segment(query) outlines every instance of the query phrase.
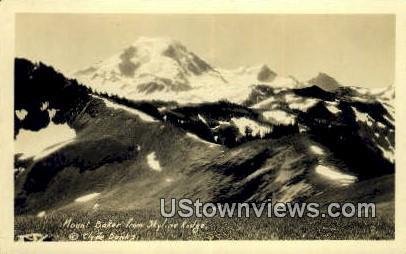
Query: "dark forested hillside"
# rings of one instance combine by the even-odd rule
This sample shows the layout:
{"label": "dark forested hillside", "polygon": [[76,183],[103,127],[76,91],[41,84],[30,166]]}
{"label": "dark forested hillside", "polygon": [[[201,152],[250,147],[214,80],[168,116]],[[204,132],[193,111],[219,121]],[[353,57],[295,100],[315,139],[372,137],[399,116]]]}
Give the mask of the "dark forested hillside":
{"label": "dark forested hillside", "polygon": [[80,84],[75,80],[65,78],[64,75],[58,72],[51,67],[40,62],[35,64],[25,59],[17,58],[15,61],[15,110],[23,110],[27,111],[27,116],[22,120],[18,118],[16,114],[14,118],[15,124],[15,134],[16,136],[21,128],[32,130],[38,130],[47,126],[51,120],[46,109],[54,109],[56,113],[52,120],[55,123],[63,123],[71,121],[75,117],[88,101],[90,89]]}

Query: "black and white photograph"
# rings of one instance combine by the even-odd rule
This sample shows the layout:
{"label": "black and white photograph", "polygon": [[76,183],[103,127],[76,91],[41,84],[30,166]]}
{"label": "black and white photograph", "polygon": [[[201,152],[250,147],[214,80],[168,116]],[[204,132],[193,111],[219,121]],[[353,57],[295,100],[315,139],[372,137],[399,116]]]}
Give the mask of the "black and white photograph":
{"label": "black and white photograph", "polygon": [[364,239],[394,239],[395,120],[394,113],[394,88],[395,20],[393,15],[213,15],[17,14],[16,19],[16,54],[14,70],[15,112],[14,118],[15,164],[15,241],[163,240]]}
{"label": "black and white photograph", "polygon": [[399,254],[399,238],[406,229],[400,215],[404,199],[400,149],[405,147],[399,125],[402,120],[402,100],[399,85],[406,66],[399,50],[405,35],[399,32],[400,17],[395,13],[314,13],[256,12],[142,12],[132,8],[127,11],[77,11],[62,7],[53,11],[15,11],[12,21],[1,24],[1,29],[12,28],[14,34],[0,45],[0,56],[10,54],[0,72],[11,77],[11,82],[5,79],[1,94],[2,154],[5,187],[0,200],[4,209],[0,215],[3,229],[0,239],[6,253],[20,253],[17,247],[31,249],[29,242],[87,246],[102,244],[190,244],[197,250],[204,245],[210,254],[218,243],[229,243],[238,249],[240,243],[253,243],[246,250],[275,245],[282,251],[284,244],[300,241],[314,243],[327,251],[327,244],[340,239],[338,246],[353,242],[374,246],[385,244]]}

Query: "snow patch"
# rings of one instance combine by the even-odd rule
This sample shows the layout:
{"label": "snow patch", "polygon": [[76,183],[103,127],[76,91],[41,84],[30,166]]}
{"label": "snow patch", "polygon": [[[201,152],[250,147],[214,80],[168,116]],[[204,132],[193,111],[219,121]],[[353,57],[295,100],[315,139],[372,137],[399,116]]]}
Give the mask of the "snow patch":
{"label": "snow patch", "polygon": [[315,105],[320,101],[316,99],[305,99],[304,101],[300,101],[289,103],[289,108],[302,111],[303,112],[307,112],[307,110]]}
{"label": "snow patch", "polygon": [[156,157],[156,153],[154,152],[153,152],[147,155],[147,162],[151,169],[155,171],[159,171],[158,172],[162,171],[162,169],[160,165],[160,163],[157,159]]}
{"label": "snow patch", "polygon": [[303,112],[305,112],[319,102],[319,101],[320,100],[311,98],[312,99],[304,99],[293,94],[289,93],[284,95],[285,102],[287,103],[290,109],[299,110]]}
{"label": "snow patch", "polygon": [[314,145],[312,145],[309,147],[312,153],[316,155],[324,155],[325,153],[323,149],[318,146]]}
{"label": "snow patch", "polygon": [[280,94],[282,92],[287,91],[287,88],[274,88],[274,90],[273,90],[275,95]]}
{"label": "snow patch", "polygon": [[308,131],[309,128],[307,126],[300,124],[298,124],[299,129],[299,133],[303,133]]}
{"label": "snow patch", "polygon": [[259,169],[247,176],[244,180],[245,183],[249,182],[258,177],[259,176],[263,175],[273,169],[273,167],[263,167]]}
{"label": "snow patch", "polygon": [[359,112],[356,108],[352,107],[351,107],[354,112],[356,117],[356,121],[366,123],[370,128],[373,124],[373,119],[366,113]]}
{"label": "snow patch", "polygon": [[270,110],[272,111],[267,111],[262,113],[263,117],[268,121],[275,124],[291,125],[294,124],[296,119],[295,116],[284,111],[280,110]]}
{"label": "snow patch", "polygon": [[49,105],[49,102],[43,102],[41,105],[40,110],[43,111],[47,110]]}
{"label": "snow patch", "polygon": [[49,116],[51,120],[55,117],[57,110],[55,109],[49,109],[47,110],[49,115]]}
{"label": "snow patch", "polygon": [[79,202],[80,203],[89,201],[95,198],[101,194],[99,193],[92,193],[90,194],[89,194],[79,197],[75,199],[75,202]]}
{"label": "snow patch", "polygon": [[18,176],[23,173],[26,169],[23,167],[17,167],[19,168],[14,168],[14,173],[17,177]]}
{"label": "snow patch", "polygon": [[34,160],[40,159],[68,144],[72,142],[76,136],[75,130],[71,128],[66,124],[55,124],[51,121],[50,124],[45,128],[35,131],[21,129],[18,134],[15,141],[15,153],[22,153],[21,159],[27,159],[34,156]]}
{"label": "snow patch", "polygon": [[56,144],[45,149],[35,156],[34,159],[37,160],[41,159],[65,146],[73,141],[73,139],[72,139],[70,140],[69,140]]}
{"label": "snow patch", "polygon": [[271,96],[271,97],[268,98],[252,106],[252,108],[257,109],[263,108],[265,106],[269,105],[277,100],[275,98]]}
{"label": "snow patch", "polygon": [[331,180],[339,183],[340,185],[345,186],[349,185],[355,182],[357,179],[356,177],[351,175],[347,174],[341,172],[336,169],[323,165],[319,165],[315,167],[315,172],[319,174],[323,177],[327,178]]}
{"label": "snow patch", "polygon": [[290,94],[285,94],[284,97],[286,103],[291,103],[295,101],[301,100],[303,99],[293,94],[289,93]]}
{"label": "snow patch", "polygon": [[384,129],[386,126],[380,122],[377,122],[377,126],[380,128]]}
{"label": "snow patch", "polygon": [[327,109],[332,113],[336,115],[337,114],[341,112],[341,110],[337,108],[337,104],[336,106],[337,103],[334,103],[328,102],[326,106]]}
{"label": "snow patch", "polygon": [[359,93],[362,95],[368,95],[370,92],[370,90],[366,88],[358,87],[353,87],[353,89],[354,89]]}
{"label": "snow patch", "polygon": [[386,159],[392,163],[394,163],[395,159],[394,151],[391,149],[386,149],[378,145],[376,146],[381,150],[383,155]]}
{"label": "snow patch", "polygon": [[258,136],[262,138],[263,137],[267,134],[271,132],[271,127],[265,126],[258,123],[257,122],[247,118],[243,117],[239,118],[232,118],[231,121],[238,129],[240,134],[244,137],[246,135],[246,131],[247,129],[251,130],[251,134],[253,137]]}
{"label": "snow patch", "polygon": [[279,87],[294,88],[297,86],[297,82],[291,77],[287,77],[279,76],[280,75],[276,76],[274,80],[270,83],[270,86],[275,87]]}
{"label": "snow patch", "polygon": [[16,115],[18,119],[22,121],[22,119],[23,121],[28,114],[28,111],[24,109],[20,109],[22,110],[15,110]]}
{"label": "snow patch", "polygon": [[199,113],[198,115],[198,119],[200,120],[207,125],[208,125],[207,120],[206,122],[205,118],[203,118]]}
{"label": "snow patch", "polygon": [[394,125],[394,121],[390,119],[387,115],[384,115],[383,118],[389,122],[393,125]]}
{"label": "snow patch", "polygon": [[43,211],[39,212],[36,216],[39,218],[41,218],[45,217],[46,213],[45,211]]}

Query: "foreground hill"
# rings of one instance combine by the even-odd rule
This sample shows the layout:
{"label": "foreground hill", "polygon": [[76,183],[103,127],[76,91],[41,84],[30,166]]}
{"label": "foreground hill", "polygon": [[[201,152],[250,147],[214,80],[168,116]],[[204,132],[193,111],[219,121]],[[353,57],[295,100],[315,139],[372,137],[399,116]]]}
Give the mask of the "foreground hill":
{"label": "foreground hill", "polygon": [[375,202],[382,204],[393,202],[394,166],[394,122],[390,101],[373,94],[362,93],[353,88],[326,91],[316,86],[301,88],[276,88],[266,85],[253,86],[249,95],[242,104],[221,101],[186,105],[164,101],[135,101],[102,93],[96,93],[42,64],[35,64],[23,59],[16,59],[16,96],[15,129],[17,153],[16,158],[15,211],[17,215],[42,217],[91,212],[111,213],[136,211],[146,209],[157,212],[160,198],[198,198],[203,202],[236,202],[241,201],[260,202],[270,199],[281,202],[314,200],[325,203],[337,200]]}

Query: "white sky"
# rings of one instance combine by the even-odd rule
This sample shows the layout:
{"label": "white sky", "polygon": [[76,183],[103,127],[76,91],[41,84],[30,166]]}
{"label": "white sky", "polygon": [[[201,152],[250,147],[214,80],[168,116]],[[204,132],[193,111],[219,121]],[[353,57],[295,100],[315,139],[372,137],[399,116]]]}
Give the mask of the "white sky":
{"label": "white sky", "polygon": [[245,15],[226,14],[222,15],[207,15],[119,14],[18,14],[16,21],[16,55],[33,60],[40,60],[57,68],[64,72],[72,72],[83,68],[117,53],[141,36],[152,37],[170,37],[178,40],[191,50],[215,67],[232,68],[247,65],[268,64],[273,70],[282,75],[292,75],[301,80],[306,80],[322,72],[328,73],[344,84],[368,87],[380,87],[392,84],[394,79],[395,39],[395,18],[391,15]]}

